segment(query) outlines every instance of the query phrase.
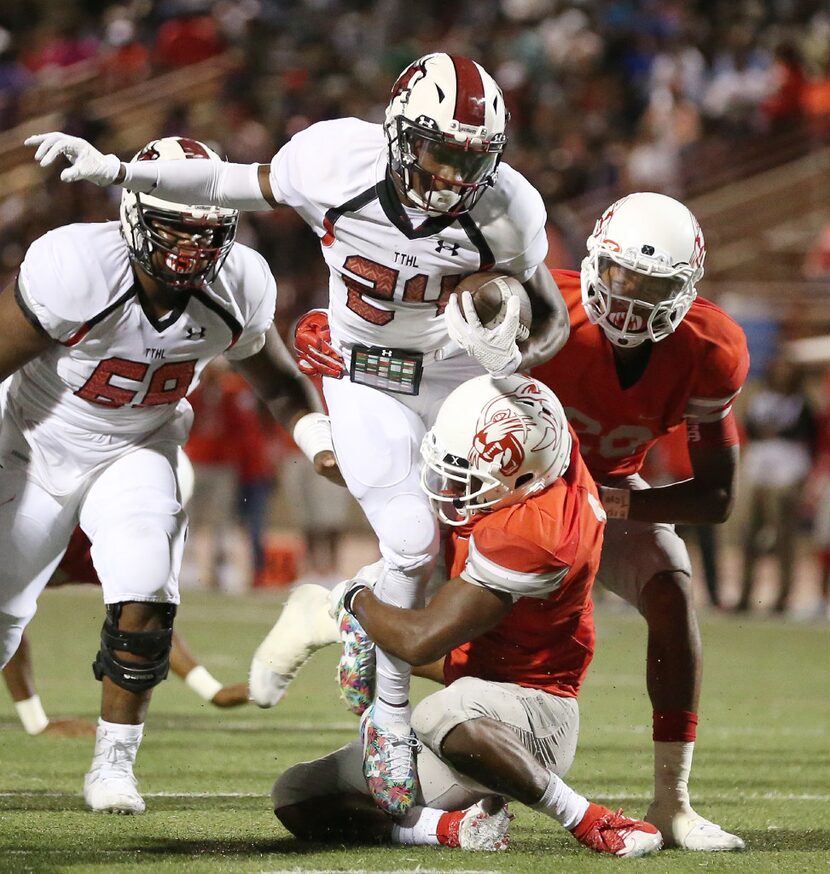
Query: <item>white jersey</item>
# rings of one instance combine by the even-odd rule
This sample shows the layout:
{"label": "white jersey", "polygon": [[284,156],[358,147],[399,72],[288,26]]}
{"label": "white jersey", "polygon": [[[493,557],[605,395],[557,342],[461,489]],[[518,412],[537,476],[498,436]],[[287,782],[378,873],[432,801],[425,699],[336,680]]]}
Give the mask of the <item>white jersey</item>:
{"label": "white jersey", "polygon": [[261,349],[276,308],[276,284],[263,258],[249,248],[235,243],[216,280],[189,295],[184,307],[158,319],[145,310],[118,221],[99,224],[74,224],[49,232],[30,246],[20,270],[16,291],[18,303],[31,322],[57,342],[51,348],[19,370],[8,383],[6,403],[34,454],[34,468],[55,492],[66,493],[80,476],[116,454],[163,433],[180,444],[186,439],[192,413],[185,397],[196,388],[206,364],[223,353],[230,359],[245,359]]}
{"label": "white jersey", "polygon": [[346,351],[355,343],[431,353],[450,344],[442,313],[450,295],[463,276],[482,270],[498,270],[527,280],[547,254],[546,215],[540,194],[516,171],[502,162],[496,183],[467,214],[425,218],[424,211],[402,207],[388,176],[387,144],[382,126],[350,118],[317,123],[293,137],[272,159],[270,177],[273,194],[279,202],[293,207],[321,238],[322,252],[330,270],[329,315],[333,341]]}

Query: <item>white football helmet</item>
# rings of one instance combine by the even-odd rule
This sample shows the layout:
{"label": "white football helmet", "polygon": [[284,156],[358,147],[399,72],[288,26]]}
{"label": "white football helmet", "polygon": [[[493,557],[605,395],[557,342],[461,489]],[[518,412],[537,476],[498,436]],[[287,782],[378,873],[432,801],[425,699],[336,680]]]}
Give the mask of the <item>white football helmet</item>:
{"label": "white football helmet", "polygon": [[514,504],[547,487],[567,470],[570,460],[572,441],[564,411],[558,399],[548,387],[529,377],[515,374],[505,378],[496,379],[486,375],[469,380],[454,390],[442,404],[434,424],[422,440],[421,453],[424,464],[421,476],[421,485],[440,519],[450,525],[464,525],[476,514]]}
{"label": "white football helmet", "polygon": [[384,127],[388,143],[390,167],[407,199],[430,214],[458,214],[469,210],[495,181],[499,162],[507,141],[505,130],[508,118],[501,90],[491,76],[477,63],[467,58],[434,52],[416,60],[405,69],[393,86],[385,117]]}
{"label": "white football helmet", "polygon": [[702,277],[705,254],[704,238],[698,222],[686,206],[671,197],[659,193],[641,192],[626,196],[611,205],[597,222],[587,242],[588,253],[581,266],[581,280],[583,305],[591,322],[600,325],[610,342],[621,347],[634,347],[648,340],[658,342],[671,334],[685,316],[697,295],[696,284]]}
{"label": "white football helmet", "polygon": [[[149,194],[135,193],[125,189],[122,194],[120,209],[121,229],[132,259],[154,278],[172,288],[193,288],[215,279],[234,242],[239,214],[237,210],[208,205],[200,206],[172,203]],[[203,143],[189,138],[168,137],[150,142],[132,158],[132,162],[156,160],[183,160],[196,159],[221,161],[220,156]],[[153,257],[161,252],[162,258]]]}

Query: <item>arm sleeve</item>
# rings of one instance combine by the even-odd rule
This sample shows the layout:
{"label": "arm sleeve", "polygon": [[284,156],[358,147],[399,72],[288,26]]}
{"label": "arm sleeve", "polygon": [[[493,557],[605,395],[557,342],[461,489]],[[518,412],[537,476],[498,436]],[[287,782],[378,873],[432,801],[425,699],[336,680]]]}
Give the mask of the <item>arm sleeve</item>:
{"label": "arm sleeve", "polygon": [[505,535],[502,531],[486,529],[477,536],[471,535],[467,560],[460,577],[469,583],[509,594],[514,601],[522,597],[545,598],[552,592],[560,587],[570,569],[567,565],[558,562],[538,545],[515,535]]}
{"label": "arm sleeve", "polygon": [[264,210],[271,208],[262,193],[259,181],[257,164],[239,164],[210,160],[190,160],[182,161],[159,160],[155,161],[141,161],[125,164],[127,174],[122,186],[131,190],[148,193],[176,203],[193,204],[208,204],[247,211]]}

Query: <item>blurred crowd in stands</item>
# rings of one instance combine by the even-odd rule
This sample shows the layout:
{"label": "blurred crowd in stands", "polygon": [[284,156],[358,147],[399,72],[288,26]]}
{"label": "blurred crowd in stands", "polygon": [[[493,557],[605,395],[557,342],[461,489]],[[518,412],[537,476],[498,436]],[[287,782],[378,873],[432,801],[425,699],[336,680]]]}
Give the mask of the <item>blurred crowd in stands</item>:
{"label": "blurred crowd in stands", "polygon": [[[576,265],[584,240],[557,217],[557,205],[593,190],[658,190],[681,196],[690,186],[705,187],[707,168],[720,168],[738,144],[794,129],[822,132],[830,121],[830,12],[822,0],[461,0],[421,0],[417,5],[400,0],[177,0],[61,3],[6,0],[0,12],[0,131],[36,116],[45,91],[79,69],[95,69],[97,86],[103,93],[234,49],[240,64],[228,75],[211,117],[194,122],[186,103],[171,104],[159,135],[177,133],[209,138],[234,162],[265,161],[296,131],[320,119],[350,115],[381,121],[391,82],[408,61],[436,47],[480,59],[502,85],[512,114],[508,161],[525,173],[543,193],[557,227],[557,263]],[[324,277],[314,241],[294,216],[281,212],[247,221],[248,238],[268,257],[282,283],[285,318],[324,297]],[[0,211],[0,276],[12,272],[22,246],[49,225],[112,215],[114,206],[105,193],[70,192],[53,185],[21,214],[11,205]],[[107,147],[110,131],[82,105],[67,106],[61,126]]]}
{"label": "blurred crowd in stands", "polygon": [[[830,129],[830,9],[824,0],[421,0],[125,0],[115,3],[104,0],[3,0],[0,17],[0,171],[9,134],[39,132],[38,119],[92,140],[106,151],[125,141],[109,123],[90,110],[87,96],[107,94],[220,55],[236,58],[208,114],[158,92],[166,114],[157,135],[182,134],[208,140],[233,162],[266,162],[293,133],[320,119],[352,115],[380,122],[392,81],[409,60],[436,48],[477,58],[501,83],[512,115],[507,161],[526,174],[543,194],[551,217],[552,264],[577,267],[584,247],[585,229],[571,227],[567,204],[598,190],[609,192],[602,206],[625,190],[656,190],[677,196],[700,192],[730,162],[743,146],[795,135],[806,142],[827,142]],[[269,261],[280,287],[279,326],[285,334],[299,313],[325,303],[327,280],[316,239],[289,209],[245,216],[239,239],[256,247]],[[113,191],[60,184],[55,171],[27,193],[0,200],[0,281],[12,277],[28,243],[50,228],[71,222],[109,220],[118,214]],[[255,547],[252,560],[254,574],[263,574],[262,517],[269,484],[287,443],[266,428],[266,443],[217,461],[211,454],[211,437],[194,436],[197,467],[235,467]],[[248,424],[233,431],[254,435],[261,424],[255,409],[221,373],[215,385],[205,385],[196,405],[217,405],[216,385],[237,396],[224,413]],[[830,270],[830,232],[827,228],[805,264],[805,277],[825,280]],[[323,570],[336,562],[336,524],[314,560]],[[63,103],[55,119],[54,95],[76,80],[87,84]],[[256,450],[265,453],[254,471],[241,469]]]}

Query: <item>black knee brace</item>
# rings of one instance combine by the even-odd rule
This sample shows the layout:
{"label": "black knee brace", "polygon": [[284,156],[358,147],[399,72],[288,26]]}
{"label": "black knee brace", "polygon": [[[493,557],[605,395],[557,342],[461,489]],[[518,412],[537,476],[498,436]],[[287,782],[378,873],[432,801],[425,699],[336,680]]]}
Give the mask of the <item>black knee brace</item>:
{"label": "black knee brace", "polygon": [[[176,604],[157,604],[165,625],[162,629],[144,632],[134,632],[119,630],[118,624],[123,604],[107,604],[107,615],[101,631],[101,647],[92,666],[95,677],[100,682],[106,675],[117,685],[131,692],[141,692],[151,689],[168,676],[173,623],[176,612]],[[140,662],[124,661],[118,657],[119,651],[148,659]]]}

